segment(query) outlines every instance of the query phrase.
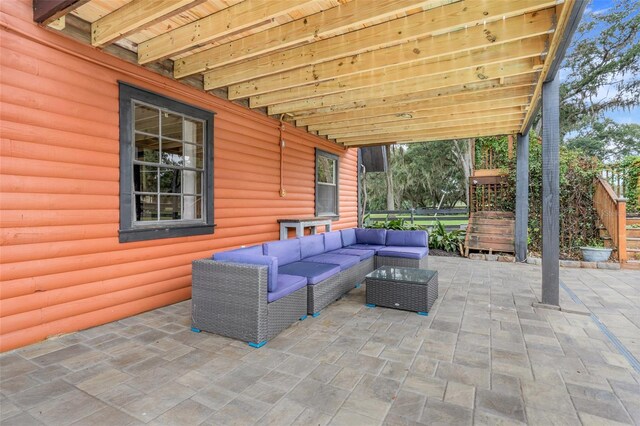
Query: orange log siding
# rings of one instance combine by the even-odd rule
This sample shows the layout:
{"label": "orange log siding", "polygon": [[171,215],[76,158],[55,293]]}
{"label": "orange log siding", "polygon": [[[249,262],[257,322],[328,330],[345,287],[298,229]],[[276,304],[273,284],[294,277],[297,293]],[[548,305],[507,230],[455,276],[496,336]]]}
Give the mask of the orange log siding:
{"label": "orange log siding", "polygon": [[[225,249],[278,239],[278,217],[314,216],[314,148],[319,147],[340,156],[340,220],[334,223],[334,230],[355,226],[357,221],[357,154],[286,124],[285,134],[284,183],[287,195],[279,197],[280,178],[279,122],[237,105],[206,94],[32,24],[31,2],[27,0],[0,1],[1,46],[0,107],[0,351],[5,351],[57,335],[102,324],[190,298],[191,261]],[[119,161],[118,86],[119,80],[216,112],[214,124],[214,220],[218,227],[213,235],[119,243]]]}

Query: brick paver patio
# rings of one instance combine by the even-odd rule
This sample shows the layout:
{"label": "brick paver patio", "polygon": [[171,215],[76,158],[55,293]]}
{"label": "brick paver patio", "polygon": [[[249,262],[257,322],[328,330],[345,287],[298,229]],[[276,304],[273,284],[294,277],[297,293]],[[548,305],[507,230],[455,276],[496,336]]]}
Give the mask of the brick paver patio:
{"label": "brick paver patio", "polygon": [[562,304],[577,314],[531,307],[540,289],[540,268],[535,266],[431,257],[430,267],[440,272],[440,298],[429,317],[389,309],[364,307],[364,288],[356,289],[320,314],[295,325],[260,349],[251,349],[244,343],[209,334],[190,332],[190,302],[185,302],[113,323],[61,337],[1,355],[1,425],[51,424],[118,425],[149,423],[186,425],[281,424],[409,425],[414,424],[593,424],[640,423],[640,376],[587,313],[594,313],[635,357],[640,359],[640,273],[632,271],[561,270],[561,279],[586,306],[578,304],[561,288]]}

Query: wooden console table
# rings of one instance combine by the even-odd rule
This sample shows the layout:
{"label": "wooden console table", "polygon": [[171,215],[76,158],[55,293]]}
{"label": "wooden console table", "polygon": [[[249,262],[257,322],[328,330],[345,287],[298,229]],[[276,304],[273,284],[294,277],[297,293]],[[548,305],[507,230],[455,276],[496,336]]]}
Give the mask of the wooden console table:
{"label": "wooden console table", "polygon": [[331,219],[319,217],[312,217],[310,218],[292,218],[278,219],[278,223],[280,224],[280,240],[286,240],[288,237],[288,228],[295,228],[296,232],[296,237],[302,237],[304,234],[304,228],[309,226],[312,235],[316,234],[316,226],[325,226],[325,232],[331,232]]}

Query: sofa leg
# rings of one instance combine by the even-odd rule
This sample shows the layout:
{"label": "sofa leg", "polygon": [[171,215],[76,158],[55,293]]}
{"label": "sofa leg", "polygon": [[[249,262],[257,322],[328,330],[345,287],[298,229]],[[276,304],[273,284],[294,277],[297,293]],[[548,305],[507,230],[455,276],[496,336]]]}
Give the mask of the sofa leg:
{"label": "sofa leg", "polygon": [[191,331],[198,333],[202,332],[201,331],[201,330],[195,327],[191,327]]}
{"label": "sofa leg", "polygon": [[369,303],[365,304],[366,307],[370,308],[374,308],[377,306],[374,304],[370,304]]}
{"label": "sofa leg", "polygon": [[249,342],[248,341],[248,345],[254,348],[260,348],[266,344],[267,342],[266,340],[259,343]]}
{"label": "sofa leg", "polygon": [[428,312],[417,312],[418,315],[424,316],[428,316]]}
{"label": "sofa leg", "polygon": [[317,313],[313,313],[312,316],[313,317],[315,318],[319,316],[320,314],[320,312],[315,312]]}
{"label": "sofa leg", "polygon": [[356,289],[361,287],[361,284],[360,283],[356,283],[355,287]]}
{"label": "sofa leg", "polygon": [[304,321],[307,317],[307,315],[304,315],[299,318],[300,321]]}

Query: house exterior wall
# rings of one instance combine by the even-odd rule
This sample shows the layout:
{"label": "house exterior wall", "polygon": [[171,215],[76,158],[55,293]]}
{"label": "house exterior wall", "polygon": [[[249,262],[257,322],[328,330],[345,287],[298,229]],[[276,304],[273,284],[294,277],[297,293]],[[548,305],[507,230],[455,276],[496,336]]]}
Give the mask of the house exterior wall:
{"label": "house exterior wall", "polygon": [[[191,293],[191,261],[221,250],[278,239],[279,235],[278,218],[314,216],[314,149],[319,148],[340,156],[339,185],[340,219],[332,225],[336,229],[357,226],[357,151],[344,149],[287,124],[285,129],[284,182],[286,197],[279,197],[280,175],[279,121],[191,88],[40,27],[32,23],[31,1],[13,0],[0,2],[1,41],[0,70],[0,192],[1,251],[0,320],[0,350],[4,351],[60,334],[88,328],[189,298]],[[215,234],[119,244],[119,155],[118,80],[215,112],[214,128],[214,207]]]}

